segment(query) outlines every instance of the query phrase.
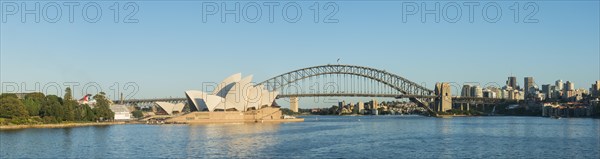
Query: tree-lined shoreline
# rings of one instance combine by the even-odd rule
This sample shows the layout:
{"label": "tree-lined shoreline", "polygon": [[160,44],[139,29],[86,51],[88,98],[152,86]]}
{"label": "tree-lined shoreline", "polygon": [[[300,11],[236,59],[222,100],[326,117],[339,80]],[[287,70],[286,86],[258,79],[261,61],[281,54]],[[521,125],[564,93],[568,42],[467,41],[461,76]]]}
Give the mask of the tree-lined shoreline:
{"label": "tree-lined shoreline", "polygon": [[92,98],[97,102],[93,105],[89,105],[84,103],[80,103],[76,100],[73,99],[71,88],[66,88],[64,97],[62,98],[55,95],[45,95],[39,92],[31,93],[26,94],[22,99],[19,99],[16,94],[6,93],[0,94],[0,125],[5,126],[18,125],[22,125],[26,126],[30,125],[57,124],[66,123],[77,124],[104,121],[111,121],[114,117],[114,113],[110,109],[110,101],[105,97],[105,93],[101,92]]}
{"label": "tree-lined shoreline", "polygon": [[96,126],[102,126],[117,125],[130,124],[132,123],[122,122],[83,122],[79,123],[69,123],[51,124],[47,124],[27,125],[0,125],[0,130],[13,130],[20,129],[39,128],[64,128],[75,127]]}

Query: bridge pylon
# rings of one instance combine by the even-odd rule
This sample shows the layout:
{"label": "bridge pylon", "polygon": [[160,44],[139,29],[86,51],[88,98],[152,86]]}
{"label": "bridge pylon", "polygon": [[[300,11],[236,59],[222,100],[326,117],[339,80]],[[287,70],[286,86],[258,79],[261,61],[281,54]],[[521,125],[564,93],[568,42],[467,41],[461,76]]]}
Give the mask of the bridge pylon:
{"label": "bridge pylon", "polygon": [[436,97],[435,100],[434,110],[438,112],[445,112],[451,109],[452,109],[452,98],[450,84],[448,83],[436,83],[435,92]]}
{"label": "bridge pylon", "polygon": [[294,96],[291,96],[293,97],[290,97],[290,110],[293,112],[298,113],[299,111],[298,112],[299,105],[299,101],[298,97]]}

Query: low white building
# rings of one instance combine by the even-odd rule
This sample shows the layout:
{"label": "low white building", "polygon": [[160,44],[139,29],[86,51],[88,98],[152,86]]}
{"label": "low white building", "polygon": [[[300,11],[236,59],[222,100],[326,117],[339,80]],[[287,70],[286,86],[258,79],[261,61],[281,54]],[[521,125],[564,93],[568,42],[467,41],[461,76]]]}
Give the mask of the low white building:
{"label": "low white building", "polygon": [[131,120],[132,115],[131,112],[126,105],[111,105],[110,108],[114,113],[114,120]]}

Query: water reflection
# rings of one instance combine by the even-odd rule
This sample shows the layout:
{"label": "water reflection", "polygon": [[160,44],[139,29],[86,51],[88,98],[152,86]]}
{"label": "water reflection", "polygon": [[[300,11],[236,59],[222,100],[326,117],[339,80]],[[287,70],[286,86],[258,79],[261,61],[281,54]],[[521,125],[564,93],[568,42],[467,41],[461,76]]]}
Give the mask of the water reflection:
{"label": "water reflection", "polygon": [[[115,144],[108,138],[109,136],[109,128],[111,127],[105,126],[100,126],[92,128],[94,129],[90,132],[92,136],[90,137],[94,139],[93,143],[94,143],[93,147],[89,150],[90,152],[95,154],[95,157],[101,157],[103,156],[97,152],[107,152],[107,154],[109,154],[113,151],[108,151],[108,147],[113,146],[108,144]],[[117,134],[112,134],[115,135],[119,135]],[[89,137],[91,136],[86,136]]]}
{"label": "water reflection", "polygon": [[265,151],[266,148],[278,143],[278,139],[277,136],[269,135],[277,132],[280,124],[262,123],[260,124],[225,124],[203,125],[191,125],[189,131],[191,141],[205,141],[203,142],[192,142],[188,143],[188,153],[193,154],[197,151],[202,151],[201,155],[217,156],[231,158],[247,157],[252,156],[258,157],[256,152]]}
{"label": "water reflection", "polygon": [[63,130],[63,140],[64,138],[62,145],[65,149],[64,150],[65,153],[69,153],[72,152],[73,142],[72,143],[73,137],[71,135],[72,128],[66,128],[61,130]]}
{"label": "water reflection", "polygon": [[438,150],[441,152],[440,157],[443,158],[451,158],[452,150],[452,143],[453,143],[451,135],[453,134],[450,125],[451,127],[451,119],[437,119],[435,122],[436,130],[437,131],[433,133],[439,133],[435,136],[437,136],[444,146],[440,146],[441,150]]}
{"label": "water reflection", "polygon": [[422,117],[390,117],[386,116],[344,117],[331,116],[300,123],[269,124],[265,123],[194,125],[124,125],[54,129],[26,129],[15,131],[0,131],[0,158],[332,158],[509,158],[600,158],[600,120],[592,119],[563,119],[559,120],[531,117],[495,117],[442,119]]}

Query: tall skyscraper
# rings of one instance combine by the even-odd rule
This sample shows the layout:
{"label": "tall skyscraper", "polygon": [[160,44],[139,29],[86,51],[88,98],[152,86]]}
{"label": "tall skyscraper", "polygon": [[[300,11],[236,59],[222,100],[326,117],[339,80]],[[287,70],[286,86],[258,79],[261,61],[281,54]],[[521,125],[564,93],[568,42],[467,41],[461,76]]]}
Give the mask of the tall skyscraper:
{"label": "tall skyscraper", "polygon": [[594,83],[596,84],[592,84],[592,88],[591,88],[590,92],[592,96],[599,97],[600,95],[600,80],[599,80]]}
{"label": "tall skyscraper", "polygon": [[359,114],[362,114],[364,109],[364,104],[361,100],[356,106],[357,108],[355,109],[357,109]]}
{"label": "tall skyscraper", "polygon": [[574,83],[570,81],[567,81],[565,85],[565,88],[564,89],[569,91],[573,91],[575,88]]}
{"label": "tall skyscraper", "polygon": [[338,107],[340,110],[345,107],[346,107],[346,103],[347,102],[343,101],[338,103]]}
{"label": "tall skyscraper", "polygon": [[556,90],[557,91],[562,91],[564,87],[564,84],[562,80],[558,80],[555,82]]}
{"label": "tall skyscraper", "polygon": [[479,98],[483,97],[483,91],[481,87],[479,86],[472,86],[471,89],[471,97],[479,97]]}
{"label": "tall skyscraper", "polygon": [[570,81],[566,81],[565,86],[564,84],[563,94],[563,98],[566,99],[573,97],[575,92],[574,89],[575,89],[574,85],[575,84]]}
{"label": "tall skyscraper", "polygon": [[471,95],[471,85],[463,85],[461,93],[461,97],[470,97]]}
{"label": "tall skyscraper", "polygon": [[506,84],[506,85],[513,88],[514,89],[518,89],[517,86],[517,78],[513,76],[510,77],[509,76]]}
{"label": "tall skyscraper", "polygon": [[542,91],[545,95],[545,98],[548,99],[552,97],[552,92],[551,85],[547,84],[543,85],[542,86]]}
{"label": "tall skyscraper", "polygon": [[535,83],[533,77],[525,77],[524,80],[524,91],[526,96],[528,96],[533,93],[535,88],[534,87]]}
{"label": "tall skyscraper", "polygon": [[374,100],[373,98],[372,102],[371,106],[372,104],[372,109],[377,110],[379,108],[379,104],[375,98]]}

